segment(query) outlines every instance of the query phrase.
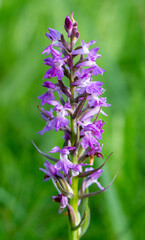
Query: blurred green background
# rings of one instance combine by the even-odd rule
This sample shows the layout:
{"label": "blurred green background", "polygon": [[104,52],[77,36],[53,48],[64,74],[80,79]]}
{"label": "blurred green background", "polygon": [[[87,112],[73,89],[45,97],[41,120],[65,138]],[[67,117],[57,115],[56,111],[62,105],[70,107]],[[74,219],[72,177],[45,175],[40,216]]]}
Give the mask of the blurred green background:
{"label": "blurred green background", "polygon": [[82,240],[98,240],[102,239],[113,240],[143,240],[145,235],[145,161],[144,157],[145,141],[145,2],[140,0],[109,0],[89,0],[75,0],[71,1],[63,0],[0,0],[0,121],[0,240],[7,240],[67,240],[67,216],[57,214],[58,205],[52,201],[51,194],[56,195],[56,191],[52,185],[51,181],[43,183],[43,173],[38,170],[45,160],[35,149],[31,142],[31,138],[45,153],[56,145],[62,145],[60,135],[52,131],[42,136],[35,134],[44,127],[44,122],[41,118],[36,106],[41,102],[36,98],[44,92],[41,86],[46,67],[42,64],[44,56],[40,54],[50,42],[45,36],[48,27],[54,28],[61,32],[65,32],[63,28],[65,16],[74,12],[74,17],[77,21],[81,39],[86,41],[97,40],[96,46],[100,47],[99,53],[103,56],[98,62],[99,66],[107,70],[102,77],[95,78],[104,81],[105,93],[113,107],[106,110],[108,117],[103,119],[108,122],[104,128],[103,142],[104,144],[103,153],[106,158],[113,151],[114,153],[105,167],[105,171],[100,180],[105,187],[111,180],[118,169],[120,171],[115,181],[108,191],[90,199],[91,217],[91,225]]}

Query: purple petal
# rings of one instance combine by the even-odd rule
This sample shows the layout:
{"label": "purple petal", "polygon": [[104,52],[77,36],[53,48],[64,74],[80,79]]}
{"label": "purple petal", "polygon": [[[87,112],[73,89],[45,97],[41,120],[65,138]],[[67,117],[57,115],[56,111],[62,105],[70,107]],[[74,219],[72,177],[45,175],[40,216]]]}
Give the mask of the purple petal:
{"label": "purple petal", "polygon": [[41,103],[42,107],[45,103],[47,103],[49,104],[49,100],[54,100],[55,99],[54,95],[52,91],[47,91],[47,92],[38,97],[38,99],[41,99]]}
{"label": "purple petal", "polygon": [[60,151],[60,147],[59,146],[55,146],[51,151],[48,152],[52,153],[59,152]]}
{"label": "purple petal", "polygon": [[50,121],[49,125],[51,128],[55,128],[56,132],[57,131],[61,128],[59,127],[64,127],[68,125],[69,121],[69,120],[64,117],[60,116],[62,117],[57,117]]}
{"label": "purple petal", "polygon": [[52,41],[60,40],[61,36],[61,35],[57,30],[50,28],[48,28],[49,32],[49,34],[45,35]]}
{"label": "purple petal", "polygon": [[44,49],[42,53],[42,54],[46,53],[46,55],[49,55],[51,53],[51,49],[50,45]]}
{"label": "purple petal", "polygon": [[44,61],[44,65],[45,64],[52,67],[54,66],[54,63],[52,58],[49,57],[43,60]]}
{"label": "purple petal", "polygon": [[92,72],[93,75],[99,75],[97,74],[103,75],[103,73],[107,70],[104,70],[101,68],[96,64],[96,65],[93,70],[93,74]]}
{"label": "purple petal", "polygon": [[42,85],[42,86],[48,88],[53,89],[57,88],[55,87],[57,86],[50,81],[45,81]]}
{"label": "purple petal", "polygon": [[49,131],[53,129],[51,125],[50,127],[49,124],[45,126],[41,131],[37,132],[37,134],[43,135],[45,133],[43,132]]}
{"label": "purple petal", "polygon": [[62,79],[64,75],[64,71],[63,68],[58,68],[57,70],[57,74],[56,75],[59,81],[60,80]]}
{"label": "purple petal", "polygon": [[53,118],[53,114],[51,113],[53,113],[53,109],[51,107],[50,111],[48,111],[44,110],[41,106],[40,111],[41,109],[41,117],[46,121],[50,120],[48,119],[51,118],[49,119]]}
{"label": "purple petal", "polygon": [[98,144],[97,138],[96,140],[91,133],[92,132],[86,132],[84,137],[83,137],[81,141],[81,145],[84,149],[88,149],[87,148],[89,145],[92,149],[94,146],[94,145]]}

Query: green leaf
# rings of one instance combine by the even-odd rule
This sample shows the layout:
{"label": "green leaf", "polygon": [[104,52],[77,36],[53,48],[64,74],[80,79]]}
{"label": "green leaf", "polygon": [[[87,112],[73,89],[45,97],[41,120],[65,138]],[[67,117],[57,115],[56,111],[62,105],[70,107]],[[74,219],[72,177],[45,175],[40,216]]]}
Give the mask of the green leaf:
{"label": "green leaf", "polygon": [[81,228],[81,233],[80,238],[84,235],[88,228],[90,223],[90,210],[88,206],[87,207],[85,210],[85,215],[86,215],[82,225]]}

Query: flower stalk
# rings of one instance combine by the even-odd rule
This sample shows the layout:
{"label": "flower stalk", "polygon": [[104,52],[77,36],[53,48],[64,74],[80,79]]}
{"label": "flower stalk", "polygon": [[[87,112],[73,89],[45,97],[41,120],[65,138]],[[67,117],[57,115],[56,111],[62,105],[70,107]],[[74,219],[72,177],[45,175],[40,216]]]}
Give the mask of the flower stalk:
{"label": "flower stalk", "polygon": [[[64,35],[53,29],[49,28],[49,33],[46,33],[47,38],[52,42],[42,53],[48,55],[44,60],[44,64],[49,67],[44,76],[45,81],[42,85],[47,92],[38,97],[41,101],[41,106],[45,105],[45,109],[38,107],[42,118],[46,121],[45,128],[38,132],[41,135],[48,131],[55,130],[56,132],[60,130],[64,132],[63,143],[61,147],[57,146],[50,150],[48,154],[58,153],[60,157],[56,158],[43,152],[33,143],[40,154],[48,159],[44,164],[44,168],[39,169],[45,173],[44,182],[51,179],[58,193],[57,196],[52,196],[53,200],[59,204],[59,213],[66,209],[69,221],[69,240],[79,240],[87,230],[90,222],[90,210],[88,204],[88,198],[107,190],[110,185],[103,187],[97,179],[103,174],[102,168],[108,159],[97,168],[93,168],[93,164],[96,158],[103,158],[102,150],[103,144],[100,144],[100,140],[102,140],[103,126],[106,123],[99,118],[100,114],[107,115],[101,108],[111,106],[106,102],[106,98],[101,96],[104,92],[103,83],[98,81],[93,81],[93,77],[99,74],[103,75],[104,70],[97,65],[96,60],[102,56],[98,53],[99,47],[89,49],[97,41],[92,41],[85,43],[82,39],[81,46],[75,46],[80,34],[77,29],[77,22],[74,20],[72,12],[71,17],[66,16],[64,27],[68,35],[69,41],[66,41]],[[93,193],[89,192],[89,186],[95,183],[99,189]],[[73,61],[76,56],[80,57],[78,61]],[[67,79],[69,83],[63,81],[64,75]],[[57,95],[59,101],[55,99]],[[53,161],[52,165],[49,161]]]}

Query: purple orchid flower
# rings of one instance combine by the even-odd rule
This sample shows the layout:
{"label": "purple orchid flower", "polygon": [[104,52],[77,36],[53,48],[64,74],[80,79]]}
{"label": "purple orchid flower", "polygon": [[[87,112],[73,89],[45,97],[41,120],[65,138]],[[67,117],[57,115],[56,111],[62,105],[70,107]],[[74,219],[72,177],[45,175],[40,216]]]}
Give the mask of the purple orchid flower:
{"label": "purple orchid flower", "polygon": [[48,105],[50,100],[54,100],[55,98],[53,92],[60,91],[60,88],[51,82],[49,81],[45,81],[42,85],[42,86],[47,88],[48,90],[47,92],[38,97],[38,99],[41,99],[41,104],[42,106],[47,103]]}
{"label": "purple orchid flower", "polygon": [[49,125],[50,129],[54,129],[54,127],[57,132],[61,127],[66,127],[68,125],[69,121],[69,120],[62,116],[63,117],[60,116],[58,117],[57,117],[50,121]]}
{"label": "purple orchid flower", "polygon": [[102,139],[102,135],[103,131],[102,127],[104,123],[103,124],[101,120],[97,121],[97,122],[93,124],[94,123],[90,123],[84,126],[82,125],[83,128],[81,133],[83,136],[81,141],[81,145],[84,149],[88,149],[86,148],[91,147],[91,149],[95,149],[93,148],[97,145],[98,147],[98,140]]}
{"label": "purple orchid flower", "polygon": [[87,149],[90,145],[91,148],[93,148],[95,147],[93,146],[98,144],[98,141],[93,135],[90,131],[86,131],[88,132],[85,132],[85,134],[81,141],[81,147],[82,145],[83,149]]}
{"label": "purple orchid flower", "polygon": [[101,113],[106,116],[108,115],[101,109],[100,110],[100,106],[97,106],[93,108],[89,108],[91,109],[85,113],[84,114],[81,118],[80,120],[83,122],[84,122],[88,119],[92,118],[96,115],[100,113]]}
{"label": "purple orchid flower", "polygon": [[54,106],[54,110],[57,114],[57,116],[55,118],[50,121],[49,126],[53,129],[54,127],[57,132],[61,127],[66,127],[68,125],[69,121],[69,120],[64,117],[69,115],[67,111],[66,110],[66,109],[71,107],[69,106],[71,105],[67,104],[63,107],[59,102],[55,101],[49,101],[49,105],[50,104]]}
{"label": "purple orchid flower", "polygon": [[89,54],[90,53],[89,48],[92,44],[96,43],[96,41],[90,41],[89,43],[85,43],[82,39],[81,42],[81,46],[83,47],[73,51],[72,52],[71,54],[73,55],[84,54]]}
{"label": "purple orchid flower", "polygon": [[112,105],[107,103],[106,104],[107,98],[106,97],[102,98],[104,97],[97,97],[99,96],[95,93],[87,97],[88,103],[90,107],[98,107],[96,106],[105,107],[109,107]]}
{"label": "purple orchid flower", "polygon": [[46,36],[50,39],[52,43],[56,43],[55,42],[60,40],[61,36],[61,35],[57,30],[50,28],[48,28],[49,32],[50,33],[46,33]]}
{"label": "purple orchid flower", "polygon": [[101,57],[101,56],[102,55],[98,54],[97,53],[99,49],[98,47],[96,48],[94,48],[90,50],[88,55],[92,61],[97,61],[95,60]]}
{"label": "purple orchid flower", "polygon": [[87,59],[84,60],[86,61],[83,61],[77,64],[76,67],[78,68],[83,66],[88,67],[90,67],[90,71],[92,71],[92,75],[99,75],[97,74],[103,75],[103,74],[105,71],[96,64],[96,58],[99,58],[100,56],[100,55],[98,56],[90,54],[91,55],[88,55]]}
{"label": "purple orchid flower", "polygon": [[88,153],[89,156],[92,156],[97,155],[97,157],[102,157],[101,151],[102,151],[103,144],[102,143],[100,147],[100,143],[98,142],[99,143],[95,145]]}
{"label": "purple orchid flower", "polygon": [[46,121],[50,121],[48,120],[54,118],[53,114],[53,110],[51,107],[50,111],[47,111],[42,108],[40,108],[41,113],[41,117]]}
{"label": "purple orchid flower", "polygon": [[54,92],[50,90],[38,97],[38,99],[41,99],[41,104],[42,106],[47,103],[51,100],[54,100],[55,98],[53,93]]}
{"label": "purple orchid flower", "polygon": [[55,164],[55,167],[60,171],[64,171],[62,172],[66,175],[68,175],[70,170],[72,171],[72,175],[75,176],[79,174],[82,170],[82,165],[78,164],[76,165],[71,162],[68,158],[68,156],[70,151],[75,149],[75,147],[65,147],[61,149],[57,146],[55,147],[50,151],[48,152],[51,153],[59,152],[60,156],[60,160]]}
{"label": "purple orchid flower", "polygon": [[95,137],[99,140],[102,139],[102,134],[104,130],[102,128],[105,123],[106,122],[102,122],[101,120],[97,121],[96,123],[92,123],[85,126],[83,130],[84,130],[84,132],[90,131],[94,136],[97,136]]}
{"label": "purple orchid flower", "polygon": [[75,74],[78,76],[79,80],[77,80],[73,83],[71,85],[77,86],[79,88],[78,91],[79,94],[83,94],[85,92],[90,94],[97,93],[97,95],[101,95],[104,90],[104,89],[100,87],[104,84],[103,83],[98,81],[94,82],[93,83],[91,74],[87,73],[88,74],[84,73],[79,73],[79,72]]}
{"label": "purple orchid flower", "polygon": [[66,197],[72,198],[74,195],[73,191],[69,184],[64,177],[62,173],[60,173],[59,169],[56,168],[56,166],[51,164],[47,161],[44,163],[44,167],[45,165],[46,169],[41,168],[39,169],[45,173],[44,181],[48,181],[46,180],[52,179],[53,183],[55,187],[59,193],[63,193],[63,195],[68,196]]}
{"label": "purple orchid flower", "polygon": [[85,61],[78,64],[77,65],[76,67],[86,66],[87,67],[91,67],[90,70],[91,72],[92,70],[92,74],[95,75],[99,75],[97,74],[104,75],[102,74],[106,71],[104,70],[98,66],[95,62],[90,59],[87,61]]}
{"label": "purple orchid flower", "polygon": [[[60,204],[59,214],[67,207],[70,228],[69,229],[70,239],[80,239],[88,227],[89,221],[89,213],[88,200],[84,201],[85,207],[84,211],[80,216],[78,206],[80,202],[81,205],[81,200],[98,194],[107,190],[114,180],[105,188],[97,181],[103,172],[102,168],[107,161],[97,168],[91,168],[94,162],[94,158],[103,157],[102,150],[103,144],[99,144],[102,139],[103,129],[104,122],[99,118],[100,114],[107,115],[102,109],[104,107],[109,107],[106,97],[101,97],[105,91],[103,87],[103,83],[99,81],[94,81],[93,77],[99,74],[103,76],[104,70],[98,66],[96,62],[101,56],[98,52],[98,47],[93,48],[92,45],[97,41],[91,41],[86,43],[82,39],[81,46],[74,46],[79,37],[79,33],[77,29],[77,22],[73,19],[73,12],[70,17],[66,16],[64,25],[69,41],[65,39],[64,35],[53,29],[49,28],[49,33],[45,34],[51,42],[49,46],[42,52],[50,56],[44,59],[44,64],[49,67],[44,76],[45,81],[42,86],[46,88],[47,92],[38,97],[41,101],[41,105],[53,107],[47,111],[38,107],[41,113],[42,118],[46,121],[45,127],[38,133],[41,135],[45,132],[53,129],[57,132],[59,129],[64,133],[63,137],[62,150],[59,146],[55,146],[49,153],[59,153],[59,158],[55,158],[43,152],[33,143],[39,153],[40,153],[49,160],[54,162],[54,165],[46,161],[44,165],[45,169],[41,168],[39,169],[45,173],[45,181],[51,179],[59,194],[51,198]],[[90,187],[94,182],[100,189],[96,192],[87,192],[86,189]],[[50,78],[57,77],[57,82],[53,83]],[[79,179],[82,179],[81,185],[81,189],[79,189]],[[83,169],[87,164],[90,168]],[[89,158],[89,164],[85,162]],[[67,198],[70,198],[69,203]]]}
{"label": "purple orchid flower", "polygon": [[81,41],[82,47],[82,48],[72,51],[72,54],[75,55],[82,54],[86,54],[88,55],[86,59],[84,60],[86,61],[83,61],[77,64],[76,67],[78,67],[78,68],[83,66],[90,67],[91,67],[90,71],[91,70],[93,75],[97,75],[99,74],[103,75],[103,72],[106,70],[101,69],[96,63],[96,59],[100,58],[101,56],[100,54],[96,54],[96,53],[99,49],[100,48],[95,48],[90,50],[89,52],[89,49],[90,45],[94,44],[97,41],[91,41],[88,43],[86,44],[83,40]]}
{"label": "purple orchid flower", "polygon": [[61,57],[61,52],[51,47],[53,46],[50,45],[51,56],[54,58],[55,57]]}
{"label": "purple orchid flower", "polygon": [[49,55],[52,51],[52,46],[56,47],[63,48],[63,46],[60,40],[61,39],[61,35],[58,31],[54,29],[48,28],[49,29],[49,33],[46,33],[46,35],[50,40],[52,43],[42,52],[43,53],[41,54],[46,53],[46,55]]}
{"label": "purple orchid flower", "polygon": [[41,131],[37,132],[38,134],[43,135],[44,133],[53,129],[50,125],[49,127],[49,122]]}
{"label": "purple orchid flower", "polygon": [[46,181],[52,178],[55,179],[59,178],[57,177],[63,178],[63,176],[60,172],[55,166],[56,165],[53,165],[47,161],[44,163],[44,165],[46,169],[40,168],[39,169],[45,173],[45,176],[44,181]]}
{"label": "purple orchid flower", "polygon": [[[65,111],[69,108],[72,108],[69,106],[71,105],[67,103],[64,107],[57,101],[53,100],[51,100],[46,103],[50,104],[54,106],[54,110],[57,114],[56,118],[55,116],[54,118],[52,114],[51,116],[51,120],[50,118],[47,119],[47,123],[43,130],[39,132],[37,132],[41,135],[45,133],[43,132],[49,131],[53,129],[55,129],[57,131],[62,127],[66,127],[68,125],[69,121],[69,120],[64,117],[69,115],[67,111]],[[44,113],[43,115],[45,115]]]}
{"label": "purple orchid flower", "polygon": [[48,88],[49,89],[53,89],[53,91],[58,91],[60,88],[50,81],[46,81],[41,85],[44,87]]}
{"label": "purple orchid flower", "polygon": [[[103,188],[102,185],[98,182],[98,178],[100,177],[104,170],[100,169],[90,175],[83,181],[82,186],[82,192],[84,193],[86,188],[87,188],[94,183],[98,184],[96,185],[101,189],[99,190],[104,190],[104,186]],[[90,171],[95,169],[91,167],[92,168],[86,168],[85,171]]]}
{"label": "purple orchid flower", "polygon": [[49,125],[50,120],[53,119],[54,119],[53,113],[53,109],[51,107],[50,111],[47,111],[42,108],[40,108],[41,113],[41,117],[46,121],[46,125],[41,131],[37,132],[38,134],[43,135],[44,133],[44,132],[52,130],[52,127],[50,126]]}
{"label": "purple orchid flower", "polygon": [[65,60],[69,57],[65,57],[61,58],[60,56],[56,56],[54,57],[53,58],[53,59],[49,57],[49,58],[44,59],[44,64],[49,65],[47,66],[51,66],[52,67],[48,70],[46,72],[43,79],[55,77],[55,76],[59,79],[57,80],[61,80],[63,78],[64,74],[63,65],[67,64],[65,62]]}
{"label": "purple orchid flower", "polygon": [[68,198],[62,194],[58,194],[57,196],[52,196],[53,201],[60,203],[60,205],[58,213],[60,214],[68,204]]}

